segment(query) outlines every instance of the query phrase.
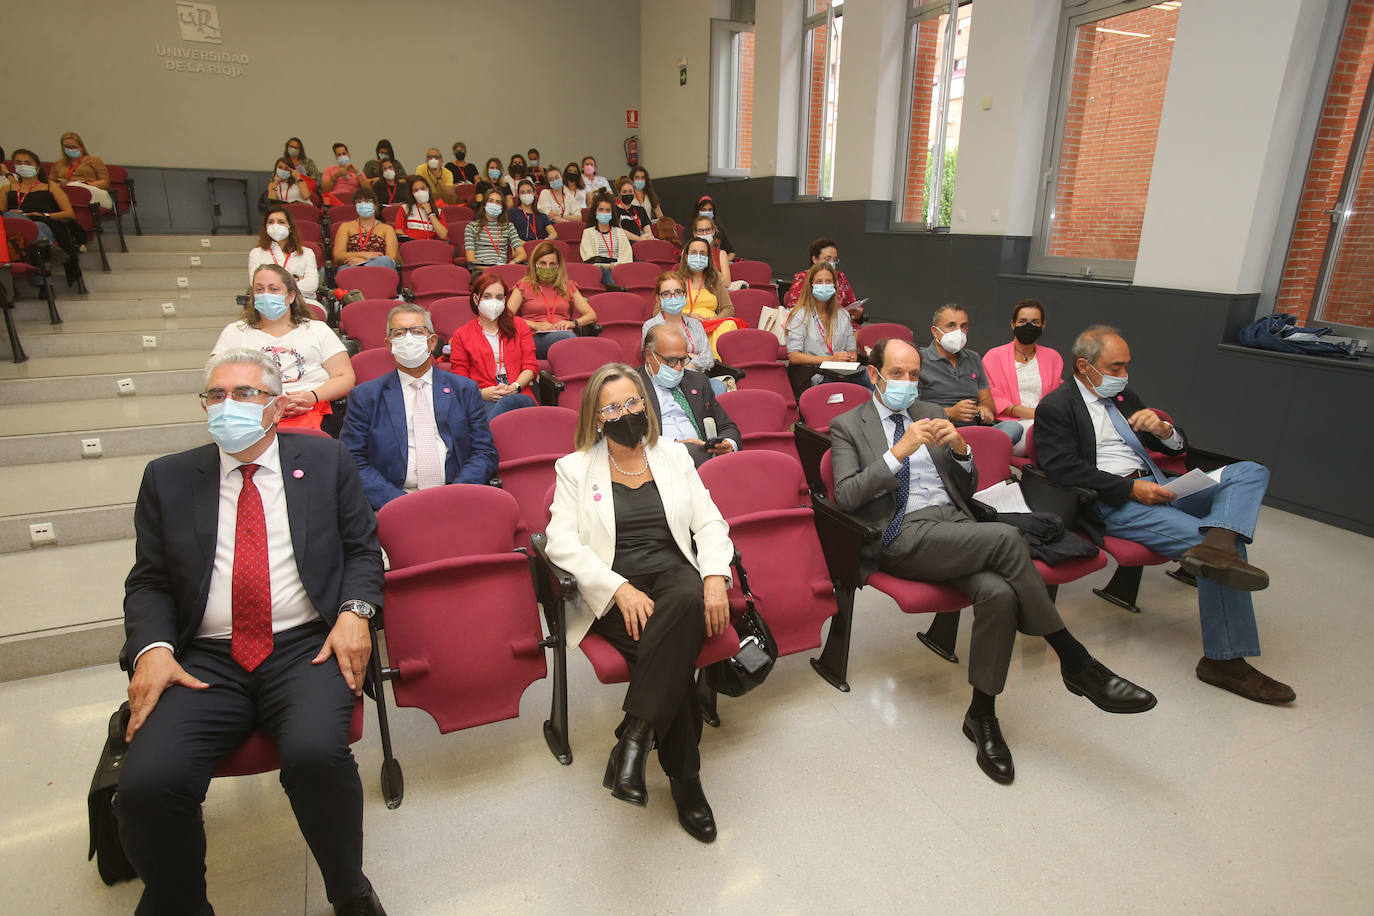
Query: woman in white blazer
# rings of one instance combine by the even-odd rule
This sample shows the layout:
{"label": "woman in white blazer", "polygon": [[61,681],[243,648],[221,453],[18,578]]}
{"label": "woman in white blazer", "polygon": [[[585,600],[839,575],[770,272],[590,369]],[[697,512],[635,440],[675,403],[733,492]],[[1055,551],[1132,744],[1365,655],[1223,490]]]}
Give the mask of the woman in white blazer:
{"label": "woman in white blazer", "polygon": [[699,780],[701,719],[694,693],[695,662],[705,638],[723,633],[728,625],[728,590],[733,552],[727,525],[712,502],[684,445],[658,438],[658,423],[638,373],[626,364],[608,364],[592,375],[582,398],[574,452],[556,462],[557,481],[547,534],[549,559],[577,577],[579,600],[568,611],[567,638],[575,646],[592,629],[621,651],[632,671],[617,742],[609,758],[604,784],[615,798],[646,805],[645,764],[656,739],[660,762],[668,776],[680,823],[691,836],[708,843],[717,836],[714,818]]}

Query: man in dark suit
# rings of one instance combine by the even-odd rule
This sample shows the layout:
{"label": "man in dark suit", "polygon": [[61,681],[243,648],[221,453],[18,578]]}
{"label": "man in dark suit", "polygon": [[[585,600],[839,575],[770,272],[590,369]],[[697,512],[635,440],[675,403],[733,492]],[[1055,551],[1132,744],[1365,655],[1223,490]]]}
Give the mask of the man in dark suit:
{"label": "man in dark suit", "polygon": [[921,370],[921,352],[907,342],[885,338],[872,348],[868,372],[876,390],[873,398],[834,419],[830,425],[836,503],[884,532],[880,542],[864,544],[860,572],[866,577],[878,568],[900,578],[950,584],[972,599],[974,614],[969,669],[973,700],[963,722],[963,732],[977,746],[977,764],[995,781],[1009,784],[1014,776],[1013,762],[995,714],[995,697],[1004,688],[1016,631],[1045,638],[1059,655],[1065,687],[1111,713],[1145,712],[1157,703],[1153,694],[1114,674],[1097,660],[1067,631],[1017,529],[1005,524],[981,521],[972,500],[978,475],[969,446],[939,406],[916,400],[916,388]]}
{"label": "man in dark suit", "polygon": [[433,367],[432,351],[438,340],[428,311],[414,304],[401,304],[388,315],[387,345],[396,363],[397,370],[357,386],[349,395],[348,408],[340,438],[354,458],[369,503],[375,510],[407,492],[450,483],[485,484],[497,471],[497,458],[479,389],[473,381]]}
{"label": "man in dark suit", "polygon": [[[661,434],[685,444],[698,468],[711,457],[739,450],[742,443],[742,435],[737,426],[716,399],[707,378],[701,373],[688,367],[687,341],[679,331],[658,324],[648,330],[643,343],[644,362],[639,371],[648,392],[653,396]],[[720,441],[708,449],[705,440],[711,436],[707,418],[712,421]]]}
{"label": "man in dark suit", "polygon": [[1098,497],[1083,513],[1085,529],[1099,544],[1104,533],[1141,543],[1158,553],[1177,560],[1198,578],[1198,597],[1204,653],[1195,670],[1200,680],[1262,703],[1287,703],[1295,699],[1293,688],[1259,672],[1245,660],[1261,653],[1251,594],[1268,586],[1268,574],[1248,562],[1244,546],[1251,542],[1270,475],[1265,467],[1252,462],[1238,462],[1225,467],[1219,484],[1179,499],[1168,487],[1171,479],[1152,461],[1149,450],[1178,455],[1188,448],[1184,433],[1147,408],[1141,398],[1127,386],[1130,349],[1116,329],[1099,325],[1086,329],[1073,344],[1074,383],[1061,386],[1037,406],[1034,439],[1038,460],[1052,482],[1094,490]]}
{"label": "man in dark suit", "polygon": [[136,560],[126,582],[124,668],[131,672],[129,746],[118,788],[120,835],[125,851],[145,885],[138,914],[206,913],[205,837],[200,807],[216,764],[259,728],[278,744],[282,783],[338,913],[382,913],[382,908],[362,870],[362,788],[349,745],[349,725],[371,653],[368,620],[381,604],[383,573],[374,514],[365,501],[355,467],[340,444],[326,438],[275,434],[283,403],[281,378],[272,360],[255,350],[237,349],[218,355],[207,365],[204,402],[215,443],[155,460],[146,468],[136,508]]}

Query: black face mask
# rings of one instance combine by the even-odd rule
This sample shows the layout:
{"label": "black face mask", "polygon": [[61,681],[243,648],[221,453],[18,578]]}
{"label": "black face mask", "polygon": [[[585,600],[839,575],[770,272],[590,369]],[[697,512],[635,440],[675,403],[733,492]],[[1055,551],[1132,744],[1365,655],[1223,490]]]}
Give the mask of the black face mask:
{"label": "black face mask", "polygon": [[521,178],[525,176],[525,166],[518,164],[510,166],[510,172],[512,177]]}
{"label": "black face mask", "polygon": [[1017,325],[1013,332],[1016,339],[1025,346],[1033,343],[1040,337],[1043,332],[1043,328],[1032,324]]}
{"label": "black face mask", "polygon": [[461,162],[466,160],[466,150],[460,150],[455,152],[455,156],[456,160]]}
{"label": "black face mask", "polygon": [[620,195],[620,201],[626,205],[631,204],[634,199],[634,195],[631,193],[625,193]]}
{"label": "black face mask", "polygon": [[576,187],[577,183],[577,175],[573,173],[567,173],[564,177],[565,185]]}
{"label": "black face mask", "polygon": [[632,448],[639,444],[648,432],[648,419],[646,414],[642,412],[636,414],[626,412],[618,420],[604,422],[602,429],[605,435],[613,441],[627,448]]}

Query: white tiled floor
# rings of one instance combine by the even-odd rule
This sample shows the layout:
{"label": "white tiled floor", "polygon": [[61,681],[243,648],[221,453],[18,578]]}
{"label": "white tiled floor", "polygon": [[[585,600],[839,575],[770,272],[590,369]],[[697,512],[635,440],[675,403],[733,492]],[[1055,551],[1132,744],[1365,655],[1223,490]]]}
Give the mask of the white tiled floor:
{"label": "white tiled floor", "polygon": [[[519,912],[1370,912],[1374,809],[1368,762],[1374,754],[1374,621],[1368,611],[1371,540],[1267,509],[1253,559],[1270,570],[1275,586],[1258,596],[1265,670],[1295,685],[1299,701],[1288,709],[1259,706],[1202,684],[1191,674],[1199,650],[1194,593],[1154,569],[1146,571],[1139,617],[1116,609],[1090,595],[1106,574],[1061,589],[1060,606],[1072,630],[1107,664],[1156,691],[1161,703],[1145,716],[1108,716],[1065,692],[1043,641],[1021,639],[999,712],[1018,767],[1015,785],[998,787],[980,773],[958,725],[968,698],[963,668],[940,661],[914,640],[928,620],[904,617],[882,596],[860,595],[847,695],[816,678],[802,655],[783,659],[766,685],[740,700],[722,699],[723,728],[705,730],[704,781],[722,830],[716,845],[698,845],[677,827],[664,777],[651,766],[649,807],[642,810],[614,800],[599,785],[622,690],[597,684],[579,653],[570,658],[574,764],[563,768],[546,751],[539,726],[547,711],[548,681],[530,687],[518,719],[441,737],[424,712],[393,712],[394,737],[407,780],[404,805],[389,812],[379,796],[380,751],[371,709],[366,737],[356,748],[366,791],[366,869],[392,914]],[[87,861],[84,796],[109,714],[122,696],[124,676],[109,666],[0,685],[0,897],[9,913],[130,913],[139,893],[137,882],[105,889]],[[206,807],[211,897],[219,913],[328,913],[321,882],[273,775],[214,781]]]}

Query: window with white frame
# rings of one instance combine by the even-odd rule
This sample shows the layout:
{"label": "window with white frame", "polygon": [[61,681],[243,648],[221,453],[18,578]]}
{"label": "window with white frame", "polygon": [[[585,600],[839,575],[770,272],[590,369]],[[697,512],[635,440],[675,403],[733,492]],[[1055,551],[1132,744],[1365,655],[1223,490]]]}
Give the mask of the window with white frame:
{"label": "window with white frame", "polygon": [[973,0],[909,0],[901,117],[905,125],[896,159],[898,170],[892,220],[895,227],[933,229],[950,225],[959,137],[964,101],[964,81],[970,37],[973,7]]}
{"label": "window with white frame", "polygon": [[799,155],[798,197],[827,199],[833,196],[835,136],[842,29],[843,0],[807,0],[803,31],[803,60]]}
{"label": "window with white frame", "polygon": [[755,35],[753,23],[712,19],[711,27],[710,120],[710,145],[708,153],[708,174],[714,177],[749,177],[752,162]]}
{"label": "window with white frame", "polygon": [[1056,82],[1052,90],[1037,207],[1037,222],[1029,259],[1029,270],[1040,273],[1127,280],[1133,277],[1178,20],[1182,0],[1126,3],[1119,0],[1091,0],[1065,8],[1056,55]]}

